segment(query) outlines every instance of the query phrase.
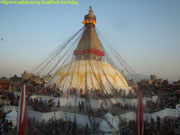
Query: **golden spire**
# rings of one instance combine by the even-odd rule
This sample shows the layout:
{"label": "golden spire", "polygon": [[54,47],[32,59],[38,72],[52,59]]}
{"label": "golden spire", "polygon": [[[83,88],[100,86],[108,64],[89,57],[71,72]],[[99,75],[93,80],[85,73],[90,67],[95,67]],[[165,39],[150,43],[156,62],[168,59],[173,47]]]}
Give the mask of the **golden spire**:
{"label": "golden spire", "polygon": [[91,5],[89,8],[89,14],[93,14],[93,11]]}
{"label": "golden spire", "polygon": [[96,17],[93,13],[92,7],[90,5],[89,10],[89,11],[87,15],[85,15],[83,23],[85,26],[83,33],[79,42],[74,52],[74,55],[76,55],[76,59],[81,60],[93,59],[98,60],[102,60],[102,58],[104,55],[103,48],[102,50],[101,44],[98,38],[98,36],[95,29],[96,21]]}

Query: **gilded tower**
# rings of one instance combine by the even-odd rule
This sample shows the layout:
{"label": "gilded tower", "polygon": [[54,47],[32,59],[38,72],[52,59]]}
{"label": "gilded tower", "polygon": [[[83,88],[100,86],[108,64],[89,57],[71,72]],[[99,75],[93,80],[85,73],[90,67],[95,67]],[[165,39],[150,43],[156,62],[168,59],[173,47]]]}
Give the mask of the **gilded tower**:
{"label": "gilded tower", "polygon": [[82,23],[84,24],[84,31],[80,40],[74,52],[74,55],[76,55],[76,59],[79,60],[91,60],[89,59],[98,60],[102,60],[102,58],[104,55],[103,49],[102,48],[101,43],[98,38],[98,36],[95,29],[96,21],[96,17],[93,13],[92,8],[90,5],[89,11],[87,15],[85,15],[84,20]]}

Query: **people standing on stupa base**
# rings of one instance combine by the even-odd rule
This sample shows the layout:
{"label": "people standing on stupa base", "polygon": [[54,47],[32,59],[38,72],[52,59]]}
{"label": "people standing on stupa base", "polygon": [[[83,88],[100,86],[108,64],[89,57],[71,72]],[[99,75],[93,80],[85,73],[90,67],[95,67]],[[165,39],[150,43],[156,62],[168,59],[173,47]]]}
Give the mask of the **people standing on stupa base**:
{"label": "people standing on stupa base", "polygon": [[85,112],[86,109],[84,101],[78,101],[78,109],[80,113],[83,112]]}
{"label": "people standing on stupa base", "polygon": [[[39,122],[32,118],[27,120],[27,130],[25,131],[26,135],[47,135],[55,133],[57,134],[66,135],[72,135],[72,131],[74,122],[69,119],[66,121],[62,119],[49,119],[51,120],[44,122],[46,121]],[[144,121],[144,134],[147,135],[179,135],[180,133],[180,117],[176,118],[157,118],[157,121],[154,121],[153,118],[150,122]],[[119,124],[119,131],[120,135],[134,135],[135,131],[135,120],[131,120],[127,121],[121,120]],[[87,129],[87,124],[84,125],[77,125],[76,129],[78,135],[86,135],[88,130],[88,134],[90,135],[93,135],[92,129],[89,125]],[[5,125],[5,123],[7,123],[7,121],[3,121],[0,127],[1,129],[1,133],[8,133],[11,129],[12,128],[8,128],[8,132],[6,127],[10,127]],[[2,119],[4,118],[0,117],[1,120],[4,120]],[[12,135],[14,134],[9,134]]]}
{"label": "people standing on stupa base", "polygon": [[79,112],[82,112],[82,107],[80,101],[78,101],[78,106]]}
{"label": "people standing on stupa base", "polygon": [[60,109],[60,98],[58,101],[58,106]]}
{"label": "people standing on stupa base", "polygon": [[82,110],[84,113],[85,109],[85,105],[84,101],[81,101]]}
{"label": "people standing on stupa base", "polygon": [[[178,105],[179,101],[173,101],[167,98],[167,96],[159,96],[159,98],[154,102],[150,100],[149,99],[146,103],[145,109],[144,107],[146,113],[151,113],[159,111],[163,109],[168,108],[175,109],[177,103]],[[51,86],[43,87],[45,86],[36,85],[36,86],[28,88],[28,105],[32,106],[33,105],[29,103],[30,100],[32,95],[36,95],[36,94],[38,90],[38,95],[48,96],[49,97],[55,98],[58,96],[51,94],[53,93],[47,91],[51,91]],[[18,104],[19,98],[18,94],[16,94],[12,91],[6,91],[4,92],[0,92],[0,103],[2,106],[5,105],[13,105],[17,106]],[[86,91],[82,89],[78,88],[75,93],[77,93],[77,95],[73,94],[69,94],[65,92],[62,91],[62,89],[56,88],[60,91],[56,93],[61,93],[63,94],[59,94],[58,98],[69,96],[70,99],[71,95],[73,97],[80,98],[85,98],[86,96]],[[89,91],[91,90],[90,94],[90,98],[93,99],[97,99],[110,98],[113,96],[108,94],[107,95],[103,94],[102,94],[101,90],[95,89],[94,90],[90,89]],[[130,111],[130,110],[134,111],[135,109],[135,104],[130,105],[119,103],[113,105],[116,106],[120,107],[122,111]],[[121,90],[116,93],[115,97],[118,97],[119,94],[119,98],[122,97],[122,90]],[[146,95],[151,95],[153,96],[152,92],[144,91],[144,95],[146,98]],[[123,98],[135,98],[135,96],[133,96],[125,95],[127,96]],[[55,107],[57,110],[58,104],[57,102],[56,104],[52,104],[53,108]],[[45,94],[45,90],[48,92],[46,93],[51,93],[50,96],[49,96]],[[48,100],[47,103],[44,102],[43,106],[48,106]],[[80,94],[80,91],[83,91],[83,94]],[[72,103],[71,105],[72,109],[74,105]],[[46,109],[50,111],[51,110],[46,107]],[[37,107],[35,107],[35,110],[38,110]],[[84,111],[82,110],[81,110],[82,112]],[[65,105],[64,107],[66,107]],[[54,93],[54,90],[53,91]]]}
{"label": "people standing on stupa base", "polygon": [[[36,85],[32,85],[32,84],[27,87],[27,92],[29,96],[34,95],[42,95],[56,97],[62,97],[65,93],[69,94],[74,95],[72,94],[78,93],[77,97],[78,96],[86,98],[87,94],[83,88],[70,87],[66,89],[67,88],[62,89],[62,86],[56,86],[56,88],[54,84],[54,86],[46,85],[48,86]],[[118,90],[118,92],[112,95],[113,94],[107,94],[109,93],[104,94],[102,91],[104,90],[94,88],[90,88],[88,89],[90,97],[93,98],[99,99],[100,98],[107,98],[107,97],[111,98],[112,96],[115,97],[117,96],[122,97],[122,92]],[[16,89],[16,92],[20,92],[20,89]],[[130,95],[126,95],[127,98]]]}
{"label": "people standing on stupa base", "polygon": [[54,100],[48,99],[50,100],[43,100],[40,98],[41,99],[35,98],[33,99],[31,99],[30,102],[29,106],[32,106],[33,110],[43,112],[48,112],[52,111],[52,108],[56,107],[53,101]]}
{"label": "people standing on stupa base", "polygon": [[[168,108],[174,109],[179,102],[173,100],[173,101],[169,99],[165,96],[160,96],[156,101],[156,102],[149,100],[146,102],[145,111],[147,113],[151,113],[159,111],[163,109]],[[5,92],[0,92],[0,103],[2,106],[5,105],[13,105],[17,106],[18,104],[19,96],[16,94],[15,96],[14,92],[7,91]],[[36,93],[39,89],[40,91],[38,92],[40,96],[41,95],[48,96],[44,93],[46,89],[48,94],[49,92],[48,91],[51,91],[50,87],[45,87],[36,85],[36,86],[28,88],[28,105],[33,106],[31,105],[33,104],[29,103],[31,99],[31,95],[36,95]],[[110,97],[111,99],[112,95],[102,95],[101,91],[99,90],[93,89],[95,90],[89,89],[91,90],[90,94],[90,98],[93,99],[101,99]],[[65,92],[58,97],[63,97],[69,95],[69,99],[72,96],[78,98],[85,98],[86,96],[86,90],[85,92],[83,89],[78,88],[75,93],[77,93],[77,95],[72,94],[68,94]],[[134,111],[135,109],[135,104],[130,105],[126,104],[119,103],[113,105],[119,107],[120,107],[122,111],[127,111],[131,110]],[[43,103],[43,106],[47,106],[45,109],[49,110],[50,111],[48,108],[48,101]],[[148,95],[152,95],[151,92],[145,91],[144,94],[144,96]],[[58,104],[57,102],[56,104],[52,104],[53,108],[55,107],[57,110]],[[120,96],[118,97],[121,97],[122,91],[123,90],[119,91],[118,92]],[[132,98],[132,97],[128,95],[124,98]],[[83,90],[83,94],[80,94],[80,90]],[[37,107],[34,107],[36,111],[37,109],[38,111]],[[73,104],[71,104],[72,109],[73,108]],[[49,97],[57,97],[52,95],[52,96]],[[61,92],[62,94],[62,90],[60,88]],[[116,97],[118,94],[114,96]],[[82,108],[81,111],[83,112]],[[64,107],[66,107],[65,105]]]}
{"label": "people standing on stupa base", "polygon": [[[52,119],[46,122],[45,121],[39,122],[34,119],[28,119],[27,124],[27,126],[26,135],[40,135],[38,134],[46,135],[53,134],[54,131],[57,134],[64,134],[64,135],[68,133],[71,134],[72,132],[73,121],[65,121],[61,119],[57,120],[58,119]],[[144,121],[144,134],[149,135],[179,135],[180,133],[180,117],[176,118],[162,118],[158,117],[156,121],[153,118],[149,123],[148,121]],[[120,135],[134,135],[135,131],[135,122],[134,120],[126,121],[122,120],[121,122],[120,120],[119,129]],[[0,122],[1,120],[0,127],[0,131],[3,135],[5,133],[11,132],[11,122],[9,122],[5,121],[5,118],[6,114],[1,111],[0,112]],[[77,125],[77,131],[78,135],[84,135],[86,132],[86,126],[83,127],[79,125],[78,127]],[[90,135],[92,134],[91,129],[91,127],[89,127],[89,131],[88,129]],[[14,134],[9,134],[12,135]]]}

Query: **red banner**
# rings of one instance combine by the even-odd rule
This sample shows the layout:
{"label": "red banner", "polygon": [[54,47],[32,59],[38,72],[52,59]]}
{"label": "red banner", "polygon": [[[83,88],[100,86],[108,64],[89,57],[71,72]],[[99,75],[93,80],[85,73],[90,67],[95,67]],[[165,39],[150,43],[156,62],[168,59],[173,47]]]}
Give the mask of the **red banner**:
{"label": "red banner", "polygon": [[74,55],[78,55],[82,54],[91,53],[95,54],[99,56],[104,56],[104,52],[100,51],[96,49],[91,49],[87,50],[86,51],[84,50],[78,51],[74,51]]}
{"label": "red banner", "polygon": [[18,135],[23,135],[26,128],[26,124],[27,112],[27,106],[26,91],[26,87],[24,84],[22,87],[21,94],[19,102],[19,105],[17,119],[17,131]]}
{"label": "red banner", "polygon": [[142,91],[140,91],[139,94],[137,106],[136,115],[136,124],[135,135],[143,135],[144,129],[143,114],[144,110],[143,112],[143,104]]}

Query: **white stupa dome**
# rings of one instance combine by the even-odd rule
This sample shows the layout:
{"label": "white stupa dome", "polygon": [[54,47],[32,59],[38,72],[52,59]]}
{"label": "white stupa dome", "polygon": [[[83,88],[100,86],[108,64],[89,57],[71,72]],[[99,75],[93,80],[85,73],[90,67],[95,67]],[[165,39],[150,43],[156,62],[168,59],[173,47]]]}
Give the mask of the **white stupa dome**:
{"label": "white stupa dome", "polygon": [[[57,72],[50,78],[49,83],[51,85],[55,84],[54,83],[58,86],[62,86],[65,88],[75,87],[78,88],[84,88],[86,83],[88,89],[100,89],[103,87],[101,86],[108,88],[106,89],[112,88],[112,86],[117,89],[129,90],[130,88],[127,83],[125,79],[121,74],[120,72],[119,72],[114,68],[110,65],[102,61],[90,60],[75,60],[75,61],[69,64],[68,64],[61,68],[57,70]],[[86,79],[87,81],[87,82],[85,81]]]}

